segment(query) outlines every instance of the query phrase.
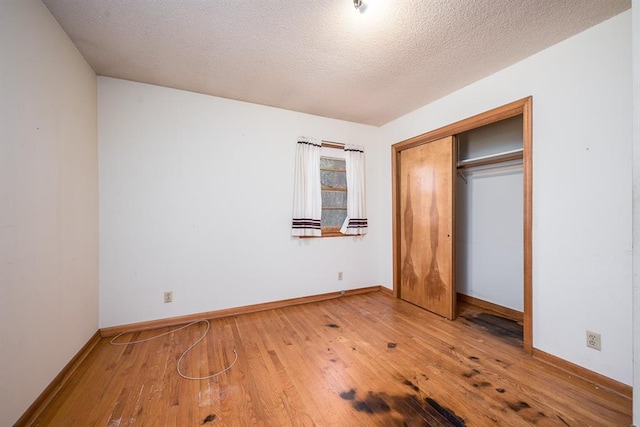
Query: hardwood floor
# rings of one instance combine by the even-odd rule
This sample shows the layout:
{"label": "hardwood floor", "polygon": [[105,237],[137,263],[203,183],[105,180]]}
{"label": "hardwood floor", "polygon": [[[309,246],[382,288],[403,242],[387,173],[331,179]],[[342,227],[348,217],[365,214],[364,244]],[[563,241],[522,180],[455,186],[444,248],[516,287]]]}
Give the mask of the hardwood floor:
{"label": "hardwood floor", "polygon": [[[626,426],[631,424],[631,400],[526,356],[513,341],[488,334],[463,317],[451,322],[381,292],[377,292],[211,321],[211,330],[203,342],[184,358],[183,369],[190,376],[204,376],[222,369],[234,360],[233,348],[237,349],[238,360],[231,370],[211,380],[191,381],[180,378],[176,372],[176,359],[205,329],[204,323],[149,342],[118,347],[103,338],[62,391],[32,425],[47,426],[246,426],[250,425],[273,426],[448,426],[525,425],[554,426]],[[163,329],[132,334],[124,340],[139,340],[168,330]]]}

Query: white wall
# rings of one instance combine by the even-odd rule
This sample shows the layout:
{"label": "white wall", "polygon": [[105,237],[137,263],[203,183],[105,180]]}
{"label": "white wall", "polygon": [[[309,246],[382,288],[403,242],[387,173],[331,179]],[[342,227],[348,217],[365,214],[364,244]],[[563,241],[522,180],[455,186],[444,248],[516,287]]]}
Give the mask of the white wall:
{"label": "white wall", "polygon": [[524,291],[523,256],[523,179],[522,166],[505,166],[497,168],[470,171],[466,175],[466,183],[458,175],[456,185],[456,284],[457,292],[519,311],[523,311]]}
{"label": "white wall", "polygon": [[633,422],[634,426],[640,426],[640,0],[632,0],[632,29],[633,69],[633,244],[634,248],[633,253],[633,335],[634,339],[633,412]]}
{"label": "white wall", "polygon": [[[377,138],[378,128],[171,89],[108,78],[98,77],[100,190],[100,326],[105,327],[380,284],[377,262],[381,231],[379,216],[373,206],[378,206],[379,186]],[[290,238],[295,145],[299,135],[365,146],[370,233],[363,238],[349,237],[314,239]],[[174,303],[163,304],[164,290],[173,290]],[[344,271],[344,281],[337,281],[338,271]]]}
{"label": "white wall", "polygon": [[[382,127],[382,142],[386,146],[533,94],[533,343],[534,347],[628,384],[632,382],[631,225],[631,105],[631,13],[627,11],[603,23]],[[382,203],[387,209],[381,225],[386,232],[381,246],[385,267],[383,282],[390,285],[392,280],[391,249],[391,204],[390,163],[388,154],[380,165],[382,176],[387,177]],[[585,347],[586,329],[602,334],[602,352]]]}
{"label": "white wall", "polygon": [[12,425],[95,332],[98,327],[97,111],[96,76],[42,3],[37,0],[3,0],[0,4],[0,290],[0,426]]}

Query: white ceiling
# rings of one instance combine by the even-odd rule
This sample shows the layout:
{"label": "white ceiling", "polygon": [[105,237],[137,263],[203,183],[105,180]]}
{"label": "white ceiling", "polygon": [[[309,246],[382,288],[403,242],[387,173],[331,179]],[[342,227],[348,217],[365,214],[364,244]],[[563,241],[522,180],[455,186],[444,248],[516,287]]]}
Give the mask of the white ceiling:
{"label": "white ceiling", "polygon": [[270,0],[258,1],[224,0],[42,0],[97,74],[229,98],[367,124],[380,125],[437,99],[630,8],[631,0],[366,0],[366,11],[356,11],[351,0]]}

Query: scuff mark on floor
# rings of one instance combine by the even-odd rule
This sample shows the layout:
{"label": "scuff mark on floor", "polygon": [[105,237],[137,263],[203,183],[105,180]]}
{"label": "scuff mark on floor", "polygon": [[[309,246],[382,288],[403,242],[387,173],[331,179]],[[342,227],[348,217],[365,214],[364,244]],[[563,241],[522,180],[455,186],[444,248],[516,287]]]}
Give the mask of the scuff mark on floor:
{"label": "scuff mark on floor", "polygon": [[212,399],[211,395],[212,391],[211,386],[208,382],[206,390],[203,390],[199,391],[198,396],[199,407],[210,406],[212,403]]}

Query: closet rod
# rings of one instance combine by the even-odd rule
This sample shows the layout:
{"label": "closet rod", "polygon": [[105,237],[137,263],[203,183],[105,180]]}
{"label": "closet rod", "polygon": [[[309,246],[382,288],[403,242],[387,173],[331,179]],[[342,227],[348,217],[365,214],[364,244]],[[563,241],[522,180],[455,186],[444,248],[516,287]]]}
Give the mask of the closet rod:
{"label": "closet rod", "polygon": [[522,159],[523,157],[523,148],[507,151],[500,153],[490,155],[482,156],[466,160],[458,161],[457,166],[459,168],[466,168],[491,164],[513,160]]}

